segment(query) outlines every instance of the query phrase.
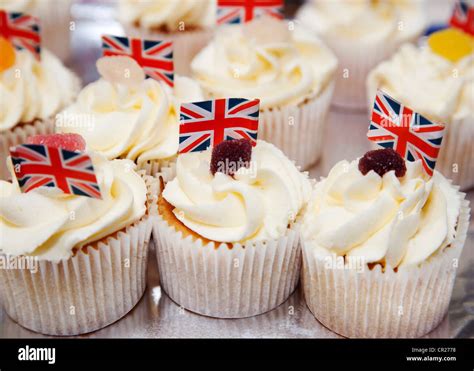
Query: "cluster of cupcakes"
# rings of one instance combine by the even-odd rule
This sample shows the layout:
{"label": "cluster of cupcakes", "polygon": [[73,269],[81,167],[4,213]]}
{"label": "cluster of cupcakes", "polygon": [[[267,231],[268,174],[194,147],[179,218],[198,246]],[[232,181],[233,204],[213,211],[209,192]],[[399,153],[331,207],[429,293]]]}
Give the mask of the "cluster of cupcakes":
{"label": "cluster of cupcakes", "polygon": [[[141,2],[119,1],[119,16],[130,38],[104,37],[104,56],[96,62],[101,78],[80,90],[78,79],[43,47],[40,60],[26,50],[16,50],[8,40],[0,38],[0,54],[8,56],[0,67],[0,88],[6,97],[0,118],[3,179],[0,183],[0,253],[17,261],[27,257],[38,263],[35,270],[0,270],[2,302],[8,314],[22,326],[49,335],[74,335],[94,331],[120,319],[136,305],[144,292],[149,241],[154,241],[162,289],[178,304],[193,312],[217,318],[244,318],[270,311],[286,301],[301,280],[307,305],[316,318],[331,330],[348,337],[412,337],[424,335],[437,326],[447,311],[456,274],[456,265],[466,237],[470,212],[465,196],[449,179],[455,177],[444,164],[439,171],[427,171],[425,163],[388,148],[373,150],[353,161],[340,161],[323,180],[310,180],[307,171],[323,154],[326,117],[330,104],[357,106],[372,103],[379,88],[429,118],[448,124],[438,164],[459,163],[461,174],[457,179],[465,188],[474,184],[472,161],[472,111],[467,106],[472,98],[472,58],[442,59],[436,52],[406,44],[392,58],[376,67],[403,43],[416,40],[424,28],[423,13],[416,4],[401,5],[396,2],[354,2],[343,15],[336,18],[332,4],[308,4],[298,13],[299,22],[286,22],[273,15],[214,27],[224,16],[219,1]],[[38,180],[28,162],[58,152],[69,167],[72,156],[79,156],[88,181]],[[194,124],[207,120],[217,127],[223,123],[207,116],[222,102],[237,123],[221,136],[203,131],[196,140],[183,130],[189,117]],[[106,48],[117,43],[129,46],[136,41],[162,52],[161,71],[153,77],[140,60]],[[436,89],[448,84],[448,70],[457,67],[462,78],[432,103],[416,91],[432,81]],[[362,16],[367,20],[354,41],[346,33]],[[349,69],[354,79],[340,79],[339,68]],[[86,117],[91,125],[78,125],[68,119]],[[400,34],[395,28],[401,18],[407,24]],[[427,75],[416,74],[422,63],[426,63]],[[424,80],[413,83],[410,72]],[[374,39],[372,27],[381,31]],[[175,51],[167,54],[171,41]],[[405,64],[412,66],[402,75]],[[14,76],[19,69],[24,77]]]}

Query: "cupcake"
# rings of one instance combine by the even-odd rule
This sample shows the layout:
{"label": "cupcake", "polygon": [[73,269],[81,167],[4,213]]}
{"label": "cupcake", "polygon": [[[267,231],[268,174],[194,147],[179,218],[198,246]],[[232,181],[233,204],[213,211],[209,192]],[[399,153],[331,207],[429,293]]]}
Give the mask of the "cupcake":
{"label": "cupcake", "polygon": [[314,32],[322,38],[336,55],[339,61],[339,66],[336,75],[336,86],[334,96],[334,104],[338,106],[361,109],[365,107],[366,101],[365,84],[368,72],[380,62],[388,57],[404,42],[415,41],[422,32],[425,26],[424,0],[385,0],[381,1],[361,0],[342,1],[344,0],[318,1],[314,0],[309,2],[300,9],[297,15],[297,21]]}
{"label": "cupcake", "polygon": [[292,160],[304,169],[317,162],[320,157],[325,133],[326,117],[333,91],[333,78],[337,63],[336,58],[322,42],[299,27],[293,28],[291,24],[268,17],[263,17],[243,25],[225,25],[220,27],[213,41],[200,52],[192,62],[193,77],[198,81],[209,98],[222,98],[232,96],[260,99],[260,117],[259,138],[275,144]]}
{"label": "cupcake", "polygon": [[[2,60],[0,71],[0,155],[1,169],[0,178],[5,180],[8,176],[5,162],[8,155],[9,147],[25,142],[26,138],[30,135],[52,133],[54,129],[54,116],[73,101],[80,89],[80,80],[69,70],[51,53],[43,48],[41,52],[41,60],[39,61],[30,53],[24,50],[20,51],[15,51],[9,42],[4,39],[0,38],[0,52]],[[2,64],[8,60],[8,64]]]}
{"label": "cupcake", "polygon": [[118,0],[118,17],[124,28],[127,36],[136,37],[147,39],[166,40],[173,41],[175,63],[174,67],[176,72],[183,75],[189,75],[189,65],[195,54],[211,39],[216,20],[217,0]]}
{"label": "cupcake", "polygon": [[213,317],[226,318],[239,318],[252,316],[269,311],[284,302],[294,290],[298,281],[301,262],[299,231],[299,218],[310,194],[310,182],[279,149],[269,143],[259,140],[254,148],[246,139],[223,141],[212,150],[180,154],[177,160],[175,173],[162,173],[159,178],[166,183],[157,203],[157,217],[154,221],[153,232],[162,288],[178,304],[194,312]]}
{"label": "cupcake", "polygon": [[70,28],[71,16],[70,11],[72,0],[0,0],[0,9],[12,12],[19,12],[29,14],[38,17],[40,21],[40,25],[42,44],[52,52],[64,62],[68,60],[70,56]]}
{"label": "cupcake", "polygon": [[417,47],[408,44],[402,46],[392,58],[378,65],[369,75],[367,82],[368,97],[370,106],[372,106],[377,89],[382,89],[394,98],[430,119],[445,124],[446,130],[441,151],[437,163],[437,170],[447,177],[451,179],[463,189],[474,187],[474,168],[471,163],[474,156],[474,113],[473,109],[474,95],[474,58],[472,53],[467,56],[456,61],[449,60],[436,53],[430,47]]}
{"label": "cupcake", "polygon": [[431,178],[425,175],[421,162],[405,162],[393,149],[383,149],[369,152],[357,161],[342,161],[336,164],[326,178],[317,183],[302,222],[303,282],[306,303],[316,318],[329,329],[347,337],[419,337],[431,331],[440,323],[448,309],[458,262],[467,233],[470,209],[464,194],[436,170]]}
{"label": "cupcake", "polygon": [[[174,89],[163,83],[152,79],[145,79],[143,71],[133,59],[121,56],[100,58],[97,65],[102,78],[86,86],[79,94],[77,100],[56,118],[56,131],[64,133],[78,133],[84,137],[89,148],[104,155],[107,159],[126,158],[136,162],[140,169],[145,169],[148,174],[154,174],[163,166],[167,166],[175,160],[178,150],[179,138],[179,106],[182,102],[202,100],[202,94],[199,85],[188,77],[175,76]],[[121,73],[126,70],[130,72],[130,78],[122,78]]]}
{"label": "cupcake", "polygon": [[[102,198],[95,198],[63,193],[60,188],[44,187],[36,188],[23,194],[15,177],[13,182],[0,181],[0,225],[1,229],[0,250],[3,260],[9,262],[9,268],[0,269],[2,284],[0,290],[1,299],[8,315],[22,326],[34,331],[50,335],[74,335],[90,332],[106,326],[118,320],[132,309],[144,293],[148,245],[151,232],[151,225],[148,206],[153,179],[134,172],[134,164],[129,160],[108,160],[97,152],[87,152],[91,158]],[[58,140],[57,134],[52,136],[35,136],[29,143],[53,146],[49,140],[53,138],[54,146],[68,149],[71,143],[69,138]],[[10,172],[14,175],[13,167],[10,162]],[[40,141],[33,140],[39,137]]]}

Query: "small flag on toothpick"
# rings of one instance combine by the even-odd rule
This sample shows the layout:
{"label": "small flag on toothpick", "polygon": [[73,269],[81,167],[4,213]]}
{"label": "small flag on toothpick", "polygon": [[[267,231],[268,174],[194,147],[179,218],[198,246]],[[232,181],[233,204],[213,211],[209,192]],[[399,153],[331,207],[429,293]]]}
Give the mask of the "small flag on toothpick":
{"label": "small flag on toothpick", "polygon": [[454,6],[453,12],[450,21],[450,25],[454,27],[458,28],[469,34],[474,36],[474,5],[472,1],[466,0],[457,0]]}
{"label": "small flag on toothpick", "polygon": [[41,187],[55,187],[61,189],[64,193],[90,197],[93,198],[101,198],[101,194],[90,156],[83,152],[65,150],[65,149],[39,144],[22,144],[10,149],[11,158],[15,170],[15,174],[22,192],[26,193],[34,189]]}
{"label": "small flag on toothpick", "polygon": [[38,18],[32,16],[24,13],[14,12],[7,12],[0,9],[0,36],[10,41],[17,50],[26,50],[32,53],[36,59],[40,60],[41,48],[41,42],[39,22]]}
{"label": "small flag on toothpick", "polygon": [[283,19],[283,0],[218,0],[217,15],[217,22],[219,25],[224,24],[241,24],[262,16],[270,16],[279,19]]}
{"label": "small flag on toothpick", "polygon": [[147,76],[156,80],[162,81],[170,87],[174,86],[173,44],[169,41],[160,41],[144,40],[136,38],[121,37],[108,35],[103,35],[102,40],[103,56],[128,56],[134,59],[143,69]]}
{"label": "small flag on toothpick", "polygon": [[258,130],[259,110],[259,99],[249,100],[241,98],[227,98],[221,99],[190,103],[181,104],[180,115],[179,153],[192,152],[199,152],[215,146],[225,140],[238,139],[248,139],[254,146],[256,143]]}
{"label": "small flag on toothpick", "polygon": [[440,149],[445,129],[444,125],[434,123],[418,113],[398,102],[385,93],[379,90],[375,100],[368,132],[368,139],[375,142],[380,146],[386,148],[392,148],[406,160],[411,161],[421,160],[424,169],[428,175],[432,176]]}

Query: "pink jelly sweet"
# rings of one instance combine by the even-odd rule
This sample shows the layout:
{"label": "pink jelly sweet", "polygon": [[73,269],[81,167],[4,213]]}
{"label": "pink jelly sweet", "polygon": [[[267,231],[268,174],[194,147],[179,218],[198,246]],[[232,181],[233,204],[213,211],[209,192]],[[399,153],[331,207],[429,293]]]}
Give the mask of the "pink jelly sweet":
{"label": "pink jelly sweet", "polygon": [[57,134],[39,135],[31,136],[27,138],[27,144],[38,144],[45,145],[51,147],[60,148],[71,151],[84,151],[86,147],[86,143],[84,139],[81,135],[73,133],[55,133]]}

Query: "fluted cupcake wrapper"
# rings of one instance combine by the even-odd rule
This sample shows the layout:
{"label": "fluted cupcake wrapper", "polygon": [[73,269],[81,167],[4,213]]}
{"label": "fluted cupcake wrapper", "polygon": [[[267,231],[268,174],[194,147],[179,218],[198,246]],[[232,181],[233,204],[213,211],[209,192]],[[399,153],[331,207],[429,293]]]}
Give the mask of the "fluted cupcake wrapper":
{"label": "fluted cupcake wrapper", "polygon": [[41,134],[53,134],[55,127],[53,118],[46,120],[37,120],[32,123],[18,125],[9,130],[0,133],[0,179],[6,180],[10,177],[6,164],[6,160],[9,155],[9,151],[10,147],[25,143],[28,137],[31,136]]}
{"label": "fluted cupcake wrapper", "polygon": [[190,66],[193,59],[198,52],[208,44],[212,38],[214,33],[213,29],[199,29],[187,31],[179,31],[167,33],[158,32],[128,25],[123,25],[127,36],[144,38],[146,39],[172,41],[173,43],[173,50],[174,70],[178,75],[190,76],[191,72]]}
{"label": "fluted cupcake wrapper", "polygon": [[39,11],[41,36],[45,47],[52,52],[64,62],[65,62],[69,59],[71,54],[70,41],[70,36],[71,8],[72,0],[64,0],[58,1],[52,0],[46,1],[44,0],[38,4],[40,9]]}
{"label": "fluted cupcake wrapper", "polygon": [[436,165],[436,169],[448,178],[453,180],[453,183],[460,186],[461,190],[465,190],[474,187],[474,168],[473,164],[474,154],[474,122],[472,115],[461,120],[456,120],[446,125],[445,134],[443,138],[441,149]]}
{"label": "fluted cupcake wrapper", "polygon": [[367,268],[361,272],[355,269],[330,269],[325,259],[316,257],[309,245],[302,241],[303,257],[302,278],[306,303],[313,314],[321,323],[333,331],[344,336],[354,338],[407,338],[423,336],[432,330],[441,322],[447,311],[451,296],[456,273],[457,265],[466,237],[469,223],[469,202],[464,200],[458,222],[456,236],[452,245],[419,266],[402,268],[395,272],[388,266],[384,273],[378,264],[372,271]]}
{"label": "fluted cupcake wrapper", "polygon": [[[272,310],[284,302],[296,288],[299,278],[301,263],[301,253],[298,222],[294,223],[280,239],[249,243],[244,246],[236,243],[230,248],[227,244],[211,242],[204,244],[202,240],[189,236],[185,237],[159,215],[156,208],[153,212],[153,232],[161,286],[174,302],[191,311],[208,316],[222,318],[241,318],[253,316]],[[168,176],[162,176],[165,182],[173,177],[171,171]],[[159,185],[157,185],[154,194],[160,194]]]}
{"label": "fluted cupcake wrapper", "polygon": [[154,176],[160,172],[164,169],[174,168],[176,163],[177,157],[178,156],[174,156],[174,157],[166,159],[158,160],[152,160],[144,162],[140,164],[138,164],[138,169],[140,170],[144,170],[146,174],[147,175]]}
{"label": "fluted cupcake wrapper", "polygon": [[74,256],[58,263],[43,261],[38,261],[37,269],[0,269],[0,279],[2,283],[0,290],[3,306],[10,317],[24,327],[43,334],[67,336],[88,333],[104,327],[116,321],[128,313],[137,303],[143,295],[146,285],[146,272],[148,249],[152,226],[150,212],[152,197],[151,190],[155,181],[154,178],[143,175],[146,182],[148,191],[147,214],[135,223],[108,237],[78,250]]}
{"label": "fluted cupcake wrapper", "polygon": [[334,83],[330,83],[320,94],[297,106],[290,106],[279,108],[263,109],[260,113],[260,121],[258,137],[275,145],[284,152],[289,159],[295,161],[296,165],[305,170],[318,161],[322,153],[327,121],[326,119],[334,89]]}
{"label": "fluted cupcake wrapper", "polygon": [[[330,38],[325,38],[324,40],[336,55],[339,62],[336,74],[336,85],[334,95],[333,104],[337,106],[349,109],[353,109],[364,110],[366,106],[367,94],[366,82],[369,72],[381,62],[390,57],[400,46],[403,42],[383,42],[372,45],[366,45],[348,44],[347,40],[342,41],[338,39]],[[415,42],[417,38],[413,38],[404,42]]]}

